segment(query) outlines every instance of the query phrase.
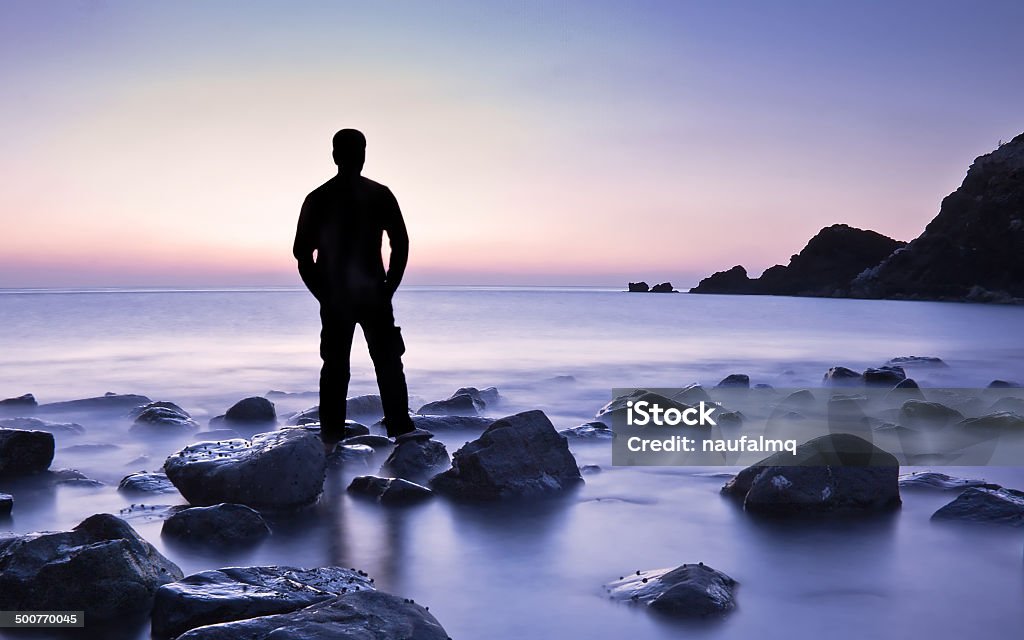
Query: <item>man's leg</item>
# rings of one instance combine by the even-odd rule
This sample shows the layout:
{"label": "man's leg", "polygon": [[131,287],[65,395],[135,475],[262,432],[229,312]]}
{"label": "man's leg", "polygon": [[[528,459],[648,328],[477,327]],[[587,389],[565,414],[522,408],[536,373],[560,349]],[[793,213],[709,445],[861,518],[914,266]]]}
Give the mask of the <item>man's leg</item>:
{"label": "man's leg", "polygon": [[384,422],[389,436],[395,437],[414,430],[414,426],[409,415],[408,392],[401,357],[406,350],[399,327],[395,326],[393,311],[390,301],[385,301],[368,310],[360,320],[375,370],[384,412]]}
{"label": "man's leg", "polygon": [[320,378],[320,396],[319,415],[321,427],[321,436],[326,443],[335,443],[343,437],[346,414],[346,400],[350,377],[350,355],[355,323],[345,314],[334,313],[322,306],[321,311],[322,325],[320,351],[323,362]]}

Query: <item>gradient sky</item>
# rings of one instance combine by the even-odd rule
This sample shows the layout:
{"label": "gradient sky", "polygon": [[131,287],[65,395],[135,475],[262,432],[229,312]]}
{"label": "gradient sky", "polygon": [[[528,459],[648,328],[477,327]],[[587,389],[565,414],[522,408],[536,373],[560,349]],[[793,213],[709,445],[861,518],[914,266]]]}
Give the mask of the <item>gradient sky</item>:
{"label": "gradient sky", "polygon": [[623,284],[629,278],[692,284],[702,275],[741,263],[754,273],[789,258],[821,227],[841,221],[906,240],[918,234],[976,157],[1024,130],[1024,3],[1014,2],[605,2],[117,2],[2,0],[0,4],[0,177],[0,287],[298,284],[290,249],[298,208],[306,193],[331,176],[330,137],[338,127],[360,127],[369,139],[365,174],[389,185],[400,200],[413,241],[407,282],[425,284]]}

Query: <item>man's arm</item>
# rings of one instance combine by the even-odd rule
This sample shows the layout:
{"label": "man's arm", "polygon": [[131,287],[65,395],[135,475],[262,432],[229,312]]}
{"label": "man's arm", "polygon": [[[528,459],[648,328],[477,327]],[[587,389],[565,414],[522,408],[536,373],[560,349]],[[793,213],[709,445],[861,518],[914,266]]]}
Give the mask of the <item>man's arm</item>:
{"label": "man's arm", "polygon": [[298,262],[298,268],[301,279],[316,299],[321,300],[321,284],[312,253],[317,250],[318,235],[313,220],[313,206],[308,195],[303,204],[299,216],[293,248],[293,254]]}
{"label": "man's arm", "polygon": [[390,248],[390,256],[388,268],[386,274],[386,284],[389,295],[394,295],[401,282],[408,262],[409,238],[402,214],[396,199],[390,190],[386,189],[385,195],[387,212],[384,229],[388,236]]}

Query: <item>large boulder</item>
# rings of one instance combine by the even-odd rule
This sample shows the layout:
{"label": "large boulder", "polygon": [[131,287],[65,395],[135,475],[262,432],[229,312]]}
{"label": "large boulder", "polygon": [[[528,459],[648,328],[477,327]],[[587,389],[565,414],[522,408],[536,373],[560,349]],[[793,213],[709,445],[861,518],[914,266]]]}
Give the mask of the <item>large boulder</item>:
{"label": "large boulder", "polygon": [[0,428],[0,476],[9,475],[22,475],[39,473],[47,470],[54,457],[55,442],[52,434],[44,431],[24,430]]}
{"label": "large boulder", "polygon": [[252,508],[238,504],[222,503],[205,507],[194,507],[178,511],[165,520],[162,527],[162,535],[189,543],[228,546],[245,545],[261,541],[271,533],[267,523],[259,513]]}
{"label": "large boulder", "polygon": [[942,200],[939,212],[920,235],[901,250],[894,252],[879,264],[856,278],[852,287],[854,295],[873,298],[947,299],[992,302],[1024,298],[1024,133],[991,152],[975,159],[960,187]]}
{"label": "large boulder", "polygon": [[255,396],[240,400],[230,407],[224,415],[224,423],[249,424],[267,424],[276,423],[277,418],[276,409],[274,403],[263,397]]}
{"label": "large boulder", "polygon": [[380,473],[385,476],[400,478],[417,483],[425,482],[432,476],[448,467],[450,463],[450,457],[443,443],[432,439],[423,439],[418,438],[399,442],[381,467]]}
{"label": "large boulder", "polygon": [[582,480],[576,461],[570,452],[565,437],[559,435],[545,414],[537,409],[498,419],[477,439],[466,444],[454,454],[451,469],[434,477],[432,484],[435,489],[455,496],[473,499],[493,499],[535,496],[559,492],[574,486]]}
{"label": "large boulder", "polygon": [[655,611],[677,617],[694,618],[722,615],[736,608],[734,589],[736,582],[730,576],[700,563],[682,565],[674,569],[662,569],[636,572],[604,585],[610,599],[649,607]]}
{"label": "large boulder", "polygon": [[163,468],[171,481],[191,504],[201,506],[226,502],[242,504],[256,508],[291,508],[313,503],[322,491],[327,462],[321,439],[315,434],[300,428],[288,428],[277,431],[255,435],[251,440],[238,439],[216,442],[203,442],[188,446],[167,458]]}
{"label": "large boulder", "polygon": [[899,465],[894,456],[863,439],[849,434],[831,434],[813,439],[797,447],[795,456],[785,451],[777,453],[740,472],[723,487],[723,493],[742,499],[745,509],[751,512],[774,514],[818,513],[859,511],[878,511],[897,507],[901,502],[898,483]]}
{"label": "large boulder", "polygon": [[451,640],[439,622],[422,606],[408,599],[377,591],[357,591],[290,613],[267,616],[197,628],[180,636],[177,640],[374,640]]}
{"label": "large boulder", "polygon": [[346,593],[374,589],[372,581],[365,573],[339,567],[324,567],[309,569],[284,566],[258,566],[225,568],[200,572],[157,589],[152,614],[153,635],[159,638],[175,637],[191,629],[208,625],[296,611],[317,603],[332,599]]}
{"label": "large boulder", "polygon": [[0,610],[59,610],[84,611],[86,620],[113,621],[148,612],[157,587],[182,577],[181,570],[141,537],[123,520],[108,514],[97,514],[86,519],[71,531],[28,534],[5,542],[0,547]]}
{"label": "large boulder", "polygon": [[1013,526],[1024,526],[1024,492],[1003,488],[981,487],[972,487],[963,492],[955,499],[935,512],[931,518],[935,520],[953,520],[967,522],[999,524]]}

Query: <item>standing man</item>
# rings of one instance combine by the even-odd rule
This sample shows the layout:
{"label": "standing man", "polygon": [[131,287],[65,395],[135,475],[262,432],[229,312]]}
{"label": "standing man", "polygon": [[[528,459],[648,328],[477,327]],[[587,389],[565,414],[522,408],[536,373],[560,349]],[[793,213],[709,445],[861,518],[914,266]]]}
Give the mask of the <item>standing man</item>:
{"label": "standing man", "polygon": [[[408,409],[408,393],[401,358],[405,348],[399,327],[395,326],[392,298],[400,283],[407,264],[409,240],[404,221],[395,197],[387,187],[360,175],[365,159],[366,138],[355,129],[343,129],[333,137],[333,158],[339,173],[310,193],[301,208],[293,250],[303,282],[320,303],[322,325],[320,351],[323,362],[320,379],[320,418],[322,439],[329,450],[343,436],[346,413],[346,399],[350,378],[350,352],[356,323],[361,325],[375,369],[388,436],[397,438],[416,434]],[[381,251],[384,232],[388,237],[391,250],[388,268],[384,267]]]}

